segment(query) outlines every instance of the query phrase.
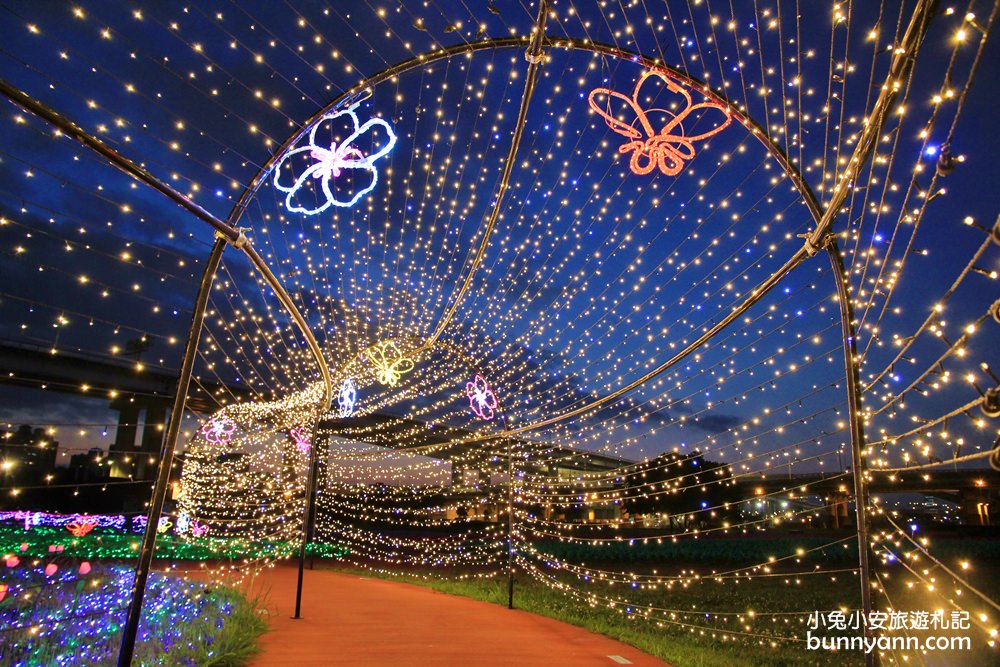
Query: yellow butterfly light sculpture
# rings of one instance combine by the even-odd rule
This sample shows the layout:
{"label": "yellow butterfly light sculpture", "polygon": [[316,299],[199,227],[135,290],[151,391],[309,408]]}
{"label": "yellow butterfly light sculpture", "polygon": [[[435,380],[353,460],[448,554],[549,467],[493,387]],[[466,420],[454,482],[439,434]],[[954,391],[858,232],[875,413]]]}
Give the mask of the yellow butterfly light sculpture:
{"label": "yellow butterfly light sculpture", "polygon": [[390,387],[396,386],[403,374],[409,373],[415,367],[415,363],[409,358],[404,356],[403,352],[391,341],[384,341],[365,351],[369,359],[375,367],[378,381]]}

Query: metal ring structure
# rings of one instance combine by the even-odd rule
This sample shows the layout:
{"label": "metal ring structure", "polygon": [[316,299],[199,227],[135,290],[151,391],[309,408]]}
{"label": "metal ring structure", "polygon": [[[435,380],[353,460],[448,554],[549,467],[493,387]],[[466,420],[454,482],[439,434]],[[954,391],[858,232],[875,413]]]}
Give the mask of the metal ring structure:
{"label": "metal ring structure", "polygon": [[[507,437],[548,426],[589,412],[618,398],[653,379],[682,360],[729,325],[760,300],[792,270],[825,247],[829,256],[839,295],[848,407],[851,418],[851,439],[858,525],[858,544],[863,606],[867,614],[872,609],[867,529],[867,490],[863,453],[865,434],[860,411],[859,376],[856,361],[856,334],[849,294],[849,279],[837,238],[830,231],[839,203],[823,209],[808,182],[767,130],[723,94],[696,77],[656,59],[610,45],[586,40],[545,36],[539,40],[537,33],[534,38],[520,37],[489,39],[458,45],[419,55],[385,69],[360,82],[335,98],[305,121],[300,129],[288,137],[248,184],[227,218],[227,224],[236,227],[247,206],[280,160],[323,116],[347,103],[371,95],[375,86],[405,73],[439,61],[476,52],[529,47],[537,51],[541,48],[583,51],[634,63],[646,68],[664,71],[725,108],[764,148],[791,181],[813,220],[814,228],[806,237],[804,245],[767,279],[751,291],[749,297],[696,340],[648,373],[605,396],[562,414],[518,427],[506,423],[502,435]],[[492,225],[488,224],[474,262],[467,270],[462,289],[433,333],[432,347],[456,309],[489,241]],[[526,88],[518,124],[505,171],[509,171],[520,133],[531,88]],[[513,607],[512,566],[508,563],[508,605]],[[464,439],[462,444],[494,439],[498,434],[484,434]],[[501,183],[491,221],[499,208],[506,183]],[[905,68],[912,62],[907,55],[894,61],[895,66]],[[916,11],[912,24],[927,28],[922,14]],[[537,54],[528,67],[536,68],[545,57]],[[894,97],[887,95],[881,112],[893,103]],[[511,558],[515,548],[511,541],[508,547]],[[854,162],[858,170],[866,159]],[[508,536],[512,535],[512,525],[508,525]]]}
{"label": "metal ring structure", "polygon": [[[792,182],[818,228],[824,218],[823,210],[811,187],[780,146],[771,138],[763,127],[719,91],[712,88],[704,81],[657,59],[609,45],[586,40],[548,36],[541,41],[545,48],[583,51],[615,58],[645,67],[664,71],[721,105],[763,146]],[[299,130],[290,135],[264,164],[243,191],[227,218],[227,225],[237,227],[249,202],[257,193],[286,151],[307,134],[313,125],[329,112],[363,96],[370,95],[375,86],[405,73],[439,61],[480,51],[494,51],[500,49],[524,48],[532,43],[528,36],[482,40],[458,45],[419,55],[387,68],[356,84],[338,96],[307,119]],[[789,272],[820,249],[807,241],[803,247],[792,255],[773,275],[750,291],[750,296],[719,322],[665,362],[639,378],[601,398],[557,416],[511,429],[511,435],[539,429],[589,412],[620,397],[654,378],[683,359],[739,317],[768,293]],[[490,435],[468,439],[462,442],[473,442],[494,437]],[[487,236],[482,242],[489,243]]]}
{"label": "metal ring structure", "polygon": [[[215,228],[229,243],[243,250],[274,290],[307,339],[322,372],[328,395],[332,390],[329,369],[306,324],[278,280],[236,227],[248,204],[285,152],[311,128],[323,115],[349,101],[370,94],[374,86],[412,70],[453,57],[481,51],[521,48],[577,50],[610,57],[666,72],[726,108],[733,118],[758,140],[791,181],[816,225],[803,246],[751,292],[750,296],[696,340],[645,375],[590,403],[553,417],[504,431],[505,436],[536,430],[581,415],[617,399],[674,366],[756,304],[793,269],[824,247],[829,251],[840,297],[849,404],[852,420],[852,443],[856,458],[854,471],[859,519],[864,518],[864,461],[857,458],[864,445],[864,425],[860,415],[860,393],[854,349],[856,336],[851,309],[848,278],[837,240],[829,231],[840,206],[836,191],[831,204],[824,211],[807,181],[763,127],[720,92],[690,74],[652,58],[614,46],[576,38],[547,36],[540,30],[534,36],[488,39],[457,45],[422,54],[385,69],[351,87],[305,121],[301,129],[286,140],[247,185],[224,222],[212,216],[166,184],[47,107],[5,82],[0,82],[0,92],[20,106],[63,130],[68,136],[101,155],[134,178],[155,189]],[[908,71],[927,27],[934,0],[920,0],[890,69],[890,79]],[[879,97],[868,124],[848,171],[860,171],[870,155],[870,136],[876,136],[895,100],[897,90]],[[467,439],[462,443],[497,438],[496,433]],[[865,545],[861,537],[863,521],[858,521],[863,570]],[[545,56],[535,53],[529,66],[540,65]],[[457,308],[461,294],[451,306],[451,313]],[[485,234],[481,244],[489,244],[489,234]],[[477,267],[475,263],[468,270],[473,273]]]}

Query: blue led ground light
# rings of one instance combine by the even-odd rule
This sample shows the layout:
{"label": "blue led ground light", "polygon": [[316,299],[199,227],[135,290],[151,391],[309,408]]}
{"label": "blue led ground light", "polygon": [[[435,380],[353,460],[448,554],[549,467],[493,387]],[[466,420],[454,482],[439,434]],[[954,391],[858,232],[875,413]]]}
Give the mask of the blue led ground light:
{"label": "blue led ground light", "polygon": [[[4,596],[0,603],[0,665],[9,666],[114,664],[134,571],[129,567],[120,565],[95,565],[85,574],[81,574],[79,564],[68,558],[51,577],[45,574],[52,561],[25,554],[20,565],[4,568],[2,579]],[[154,573],[150,578],[138,641],[138,664],[194,665],[212,656],[214,644],[237,607],[249,605],[233,590],[208,588],[206,584],[174,576]]]}

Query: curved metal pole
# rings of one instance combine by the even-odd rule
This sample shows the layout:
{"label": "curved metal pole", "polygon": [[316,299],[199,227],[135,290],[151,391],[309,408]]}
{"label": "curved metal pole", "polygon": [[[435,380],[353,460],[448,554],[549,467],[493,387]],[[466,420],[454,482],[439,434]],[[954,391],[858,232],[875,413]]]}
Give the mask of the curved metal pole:
{"label": "curved metal pole", "polygon": [[254,266],[262,275],[299,328],[316,360],[326,385],[326,401],[327,405],[333,393],[329,370],[320,348],[307,323],[286,291],[239,229],[215,216],[160,180],[149,171],[119,153],[37,99],[33,98],[4,80],[0,80],[0,93],[28,112],[41,118],[56,127],[60,132],[104,157],[114,166],[135,179],[163,194],[199,219],[211,225],[223,239],[246,253]]}
{"label": "curved metal pole", "polygon": [[319,445],[318,439],[319,425],[318,420],[311,431],[309,466],[307,476],[305,504],[303,522],[303,532],[299,555],[296,591],[294,619],[301,619],[301,606],[305,561],[308,544],[312,540],[315,520],[319,459],[317,452]]}
{"label": "curved metal pole", "polygon": [[233,244],[244,252],[274,292],[279,301],[292,317],[306,341],[307,345],[315,358],[324,382],[324,396],[319,405],[319,414],[330,404],[333,394],[331,373],[322,351],[308,324],[281,283],[246,238],[241,235],[242,242]]}
{"label": "curved metal pole", "polygon": [[118,667],[128,667],[132,661],[141,614],[144,594],[154,553],[159,521],[168,487],[171,467],[182,420],[205,313],[213,281],[228,240],[219,232],[208,257],[196,297],[191,324],[186,343],[175,395],[165,436],[162,442],[157,475],[150,504],[136,572],[131,591],[131,596],[117,660]]}
{"label": "curved metal pole", "polygon": [[[860,579],[863,611],[867,622],[873,609],[870,566],[869,530],[867,510],[868,498],[867,468],[864,450],[865,432],[861,406],[859,363],[857,352],[855,320],[849,277],[836,235],[828,235],[826,248],[835,276],[841,317],[850,431]],[[876,633],[865,621],[864,634],[866,640],[873,641]],[[877,651],[866,653],[866,664],[870,666],[878,662]]]}
{"label": "curved metal pole", "polygon": [[[869,556],[868,493],[864,453],[865,429],[861,403],[860,361],[857,354],[856,329],[849,274],[836,236],[830,233],[833,223],[852,189],[856,179],[868,162],[906,79],[914,64],[916,52],[927,31],[939,0],[919,0],[902,39],[894,52],[887,79],[866,121],[857,145],[820,220],[806,242],[808,247],[818,247],[825,244],[836,279],[844,341],[845,371],[851,439],[852,462],[862,606],[865,615],[864,634],[867,640],[873,640],[876,634],[867,621],[873,609]],[[865,660],[868,667],[879,664],[878,652],[866,652]]]}
{"label": "curved metal pole", "polygon": [[133,161],[123,156],[103,142],[85,131],[74,122],[58,113],[40,101],[31,97],[5,80],[0,80],[0,93],[28,112],[50,123],[67,136],[104,157],[114,166],[130,176],[158,191],[211,226],[230,243],[235,242],[239,236],[239,231],[216,217],[165,183],[156,178],[153,174]]}
{"label": "curved metal pole", "polygon": [[548,9],[548,0],[540,0],[531,45],[526,55],[529,64],[527,70],[523,92],[511,142],[492,209],[475,256],[455,297],[428,340],[428,344],[433,344],[444,332],[467,293],[489,245],[490,240],[501,210],[525,127],[529,106],[537,83],[540,66],[543,61],[542,46]]}
{"label": "curved metal pole", "polygon": [[888,76],[872,109],[865,119],[865,123],[855,149],[836,186],[830,201],[816,227],[807,239],[807,244],[817,249],[821,247],[833,222],[854,186],[857,177],[868,162],[907,78],[914,65],[916,52],[926,33],[939,0],[919,0],[902,39],[893,51],[894,55],[889,70]]}

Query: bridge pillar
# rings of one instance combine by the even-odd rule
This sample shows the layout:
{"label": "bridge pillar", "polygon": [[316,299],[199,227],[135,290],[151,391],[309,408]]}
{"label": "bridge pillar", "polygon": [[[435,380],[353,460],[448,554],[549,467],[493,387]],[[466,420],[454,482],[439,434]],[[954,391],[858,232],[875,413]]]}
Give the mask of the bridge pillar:
{"label": "bridge pillar", "polygon": [[130,451],[134,450],[139,415],[141,406],[135,402],[135,396],[115,398],[110,404],[110,408],[119,412],[119,418],[114,442],[110,449],[114,451]]}
{"label": "bridge pillar", "polygon": [[845,493],[834,493],[826,498],[827,505],[826,512],[829,524],[832,529],[839,529],[848,527],[848,515],[849,517],[848,504],[849,496]]}
{"label": "bridge pillar", "polygon": [[[145,414],[139,449],[141,453],[137,462],[137,479],[154,479],[158,463],[156,456],[160,450],[164,432],[169,399],[163,398],[146,398],[143,402],[145,409]],[[153,462],[148,461],[151,454],[154,458]]]}
{"label": "bridge pillar", "polygon": [[[162,439],[169,398],[130,395],[118,397],[111,401],[110,408],[119,412],[119,418],[114,442],[110,448],[111,452],[118,454],[113,460],[111,475],[115,477],[131,477],[135,479],[151,479],[155,473],[157,461],[149,462],[149,455],[155,455],[159,450]],[[136,444],[139,418],[144,412],[143,425],[138,448]],[[127,455],[131,461],[124,461]]]}

